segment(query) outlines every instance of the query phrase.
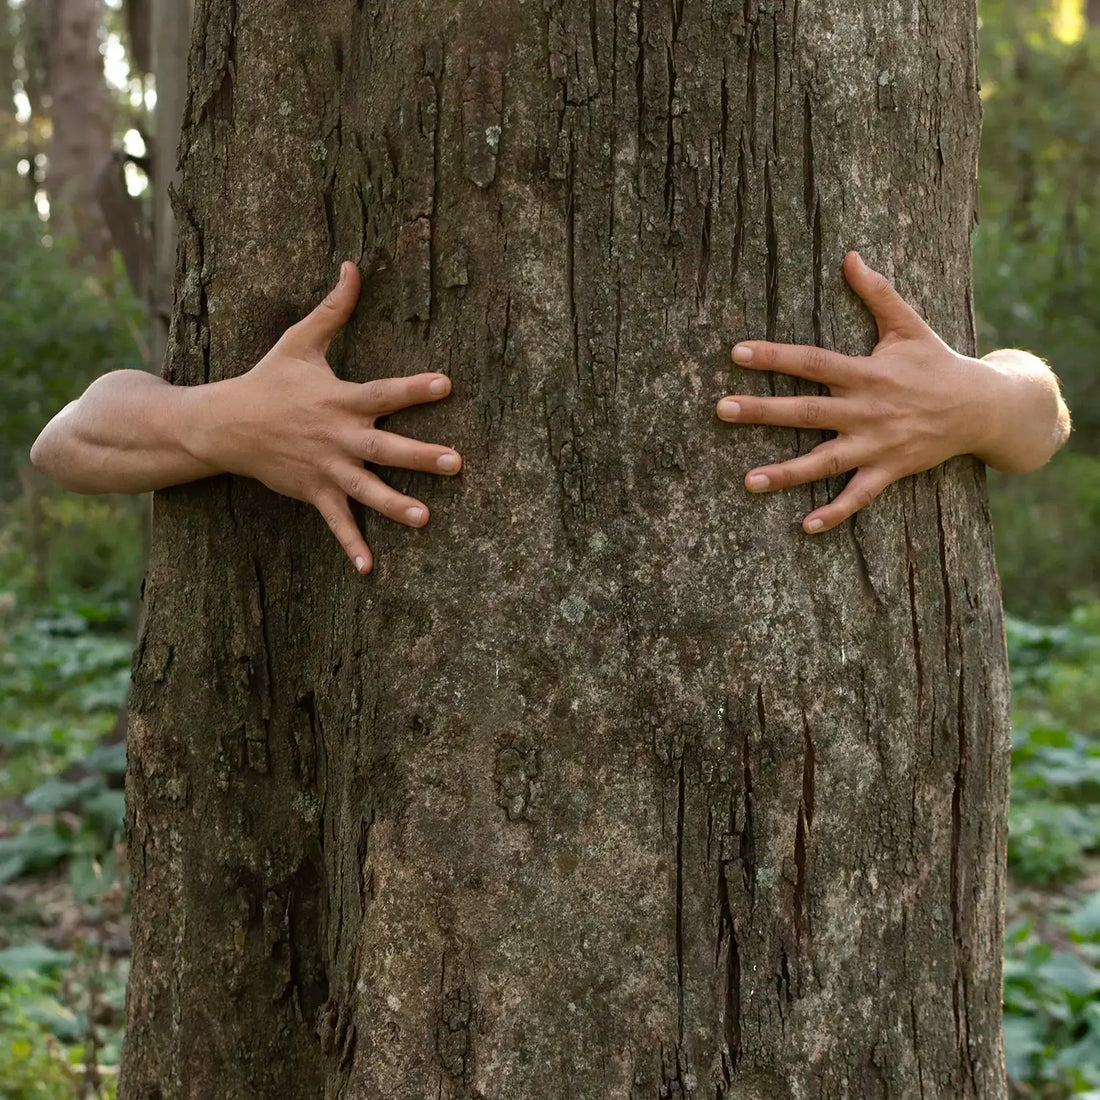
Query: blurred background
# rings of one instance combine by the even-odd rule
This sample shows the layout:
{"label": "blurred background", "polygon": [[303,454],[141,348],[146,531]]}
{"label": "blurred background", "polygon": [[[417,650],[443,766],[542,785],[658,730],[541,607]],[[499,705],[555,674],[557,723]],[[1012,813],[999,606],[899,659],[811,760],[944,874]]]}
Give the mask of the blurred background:
{"label": "blurred background", "polygon": [[[184,91],[189,0],[0,0],[0,166],[0,1100],[114,1097],[129,949],[121,829],[125,726],[123,712],[143,551],[146,501],[123,498],[83,498],[55,491],[28,467],[28,447],[48,418],[106,370],[160,363],[171,304],[175,237],[168,198]],[[1043,355],[1060,376],[1075,421],[1072,442],[1043,471],[1023,477],[990,477],[1015,689],[1005,1029],[1009,1074],[1014,1097],[1100,1099],[1100,301],[1100,0],[980,0],[985,133],[981,165],[981,221],[974,254],[980,351],[1015,345]]]}

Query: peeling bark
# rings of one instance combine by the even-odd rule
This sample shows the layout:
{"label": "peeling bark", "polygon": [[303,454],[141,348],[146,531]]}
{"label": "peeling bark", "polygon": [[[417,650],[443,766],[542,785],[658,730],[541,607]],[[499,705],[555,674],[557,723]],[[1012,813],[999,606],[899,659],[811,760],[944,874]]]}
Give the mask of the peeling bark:
{"label": "peeling bark", "polygon": [[801,392],[804,383],[731,369],[728,351],[736,337],[766,335],[865,353],[874,328],[838,275],[843,251],[859,246],[958,348],[972,348],[968,251],[979,123],[973,5],[930,0],[882,8],[848,0],[544,0],[543,4],[201,0],[196,13],[178,214],[181,238],[168,376],[185,385],[242,372],[318,297],[348,254],[364,271],[363,303],[332,357],[339,375],[354,380],[439,368],[455,380],[449,402],[393,417],[393,428],[455,444],[467,459],[461,480],[387,475],[431,505],[432,525],[417,533],[364,516],[377,572],[357,578],[310,509],[224,477],[160,494],[132,696],[129,811],[135,944],[122,1089],[126,1097],[531,1098],[794,1100],[1004,1097],[999,1018],[1008,750],[1002,623],[981,470],[965,459],[896,486],[841,531],[807,539],[796,524],[823,487],[749,498],[740,471],[819,442],[816,433],[719,426],[712,402],[727,391]]}

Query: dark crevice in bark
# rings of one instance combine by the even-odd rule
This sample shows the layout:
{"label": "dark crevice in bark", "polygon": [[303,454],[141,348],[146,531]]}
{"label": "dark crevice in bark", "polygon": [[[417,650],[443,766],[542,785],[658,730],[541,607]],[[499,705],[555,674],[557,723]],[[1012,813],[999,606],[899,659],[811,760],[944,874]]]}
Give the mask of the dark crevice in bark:
{"label": "dark crevice in bark", "polygon": [[808,899],[807,894],[807,847],[813,822],[815,787],[815,751],[806,714],[802,712],[804,745],[802,791],[796,826],[795,853],[796,877],[794,896],[794,924],[796,941],[801,942],[807,922]]}
{"label": "dark crevice in bark", "polygon": [[729,103],[728,64],[727,59],[723,55],[722,74],[720,89],[719,146],[718,167],[718,195],[717,200],[719,208],[721,208],[724,185],[724,178],[729,122]]}
{"label": "dark crevice in bark", "polygon": [[565,219],[566,223],[566,275],[569,313],[572,330],[572,361],[576,383],[580,384],[581,376],[580,345],[580,331],[577,304],[576,281],[576,196],[575,191],[576,145],[572,131],[569,133],[569,152],[567,166]]}
{"label": "dark crevice in bark", "polygon": [[[765,280],[766,310],[766,340],[774,341],[776,336],[779,308],[779,245],[775,214],[772,178],[771,158],[769,153],[765,158],[764,171],[765,203],[765,239],[766,245]],[[769,383],[774,394],[774,375],[769,374]]]}
{"label": "dark crevice in bark", "polygon": [[744,250],[745,220],[745,205],[747,190],[746,167],[746,140],[744,128],[742,128],[738,148],[737,176],[735,198],[735,204],[730,267],[731,271],[730,282],[731,288],[737,288],[739,269]]}
{"label": "dark crevice in bark", "polygon": [[734,925],[726,866],[724,862],[719,866],[719,921],[718,954],[720,960],[723,948],[725,952],[722,988],[722,1022],[725,1044],[727,1085],[738,1067],[741,1051],[741,966],[738,940]]}
{"label": "dark crevice in bark", "polygon": [[675,942],[677,977],[677,1025],[678,1043],[682,1045],[684,1037],[684,959],[683,936],[684,840],[685,800],[685,767],[682,755],[679,762],[678,775],[676,836],[675,925]]}
{"label": "dark crevice in bark", "polygon": [[667,46],[666,55],[668,88],[666,110],[666,140],[664,182],[664,203],[670,234],[673,230],[675,221],[675,173],[677,157],[676,147],[675,120],[676,73],[674,51],[675,39]]}
{"label": "dark crevice in bark", "polygon": [[[710,185],[704,210],[699,245],[699,254],[697,264],[696,287],[696,307],[701,307],[705,301],[707,281],[709,274],[711,258],[711,238],[712,212],[714,201],[714,173],[712,168],[710,175]],[[713,149],[710,163],[713,167]]]}
{"label": "dark crevice in bark", "polygon": [[820,347],[823,343],[821,317],[823,293],[823,250],[820,201],[817,188],[815,158],[813,140],[813,118],[811,97],[808,91],[804,98],[803,161],[804,167],[804,200],[807,222],[811,235],[811,253],[813,297],[812,320],[814,343]]}
{"label": "dark crevice in bark", "polygon": [[883,602],[873,583],[865,554],[858,531],[859,513],[845,524],[853,552],[861,585],[866,596],[879,607],[883,607]]}
{"label": "dark crevice in bark", "polygon": [[916,711],[918,722],[922,714],[924,689],[924,673],[921,649],[921,635],[919,623],[916,578],[916,568],[913,545],[908,520],[904,525],[905,531],[907,570],[907,583],[910,607],[914,655],[914,664],[916,679]]}
{"label": "dark crevice in bark", "polygon": [[956,705],[956,724],[958,761],[954,779],[952,797],[950,889],[950,904],[954,937],[955,973],[953,987],[953,1004],[959,1053],[961,1080],[965,1080],[972,1094],[976,1094],[976,1074],[971,1054],[966,939],[968,919],[961,883],[963,850],[963,806],[965,799],[967,754],[966,699],[965,665],[959,666]]}
{"label": "dark crevice in bark", "polygon": [[939,555],[943,593],[943,621],[944,657],[947,667],[952,667],[951,650],[952,622],[952,602],[947,559],[947,537],[945,528],[942,502],[938,483],[935,492]]}
{"label": "dark crevice in bark", "polygon": [[435,119],[432,129],[432,189],[431,193],[432,215],[429,221],[429,303],[426,339],[430,334],[431,324],[438,310],[440,298],[439,279],[440,268],[437,223],[440,207],[439,203],[441,182],[441,131],[443,123],[443,91],[446,66],[445,44],[441,38],[435,44],[439,52],[430,56],[425,48],[425,72],[430,76],[434,92]]}
{"label": "dark crevice in bark", "polygon": [[644,154],[645,144],[645,43],[644,0],[636,0],[637,48],[637,55],[635,65],[635,85],[637,105],[637,142],[636,159],[640,166]]}

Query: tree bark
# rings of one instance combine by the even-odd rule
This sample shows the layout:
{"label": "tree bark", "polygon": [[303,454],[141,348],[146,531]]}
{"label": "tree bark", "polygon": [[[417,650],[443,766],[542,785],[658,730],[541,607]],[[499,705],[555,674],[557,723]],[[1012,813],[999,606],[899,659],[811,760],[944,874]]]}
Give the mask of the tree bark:
{"label": "tree bark", "polygon": [[165,353],[172,309],[176,246],[176,228],[169,191],[179,185],[179,142],[187,87],[187,52],[192,19],[193,0],[150,0],[152,29],[152,45],[157,93],[152,183],[153,189],[153,278],[150,295],[150,310],[152,322],[151,359],[154,371],[161,369]]}
{"label": "tree bark", "polygon": [[49,113],[52,131],[46,184],[50,200],[53,234],[74,240],[80,253],[93,259],[103,261],[111,252],[111,237],[96,194],[99,180],[111,157],[110,107],[99,45],[103,0],[48,0],[48,82],[51,104]]}
{"label": "tree bark", "polygon": [[720,426],[712,403],[727,391],[797,392],[805,383],[730,369],[731,342],[751,335],[867,352],[874,328],[838,274],[843,251],[859,246],[959,349],[972,348],[969,261],[979,127],[974,4],[933,0],[881,9],[853,0],[547,0],[543,3],[199,0],[185,126],[177,300],[167,362],[171,380],[188,385],[243,372],[325,289],[345,255],[361,262],[364,299],[332,356],[337,373],[354,381],[437,368],[455,381],[449,402],[391,418],[393,428],[458,446],[467,463],[459,481],[387,474],[432,507],[430,527],[416,533],[364,516],[376,573],[356,577],[312,510],[228,477],[160,493],[132,695],[129,796],[135,944],[121,1094],[129,1098],[250,1097],[810,1100],[1004,1097],[999,998],[1009,742],[1002,623],[981,468],[968,458],[904,482],[840,530],[809,539],[796,520],[839,483],[750,498],[741,483],[749,466],[812,448],[820,433]]}

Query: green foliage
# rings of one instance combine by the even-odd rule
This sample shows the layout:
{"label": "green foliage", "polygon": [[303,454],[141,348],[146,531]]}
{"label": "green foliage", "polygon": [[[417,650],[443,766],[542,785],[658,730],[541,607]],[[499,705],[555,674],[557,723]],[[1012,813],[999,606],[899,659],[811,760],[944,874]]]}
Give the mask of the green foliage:
{"label": "green foliage", "polygon": [[1042,469],[1026,476],[990,474],[990,495],[999,572],[1006,605],[1016,614],[1034,620],[1059,619],[1080,603],[1100,600],[1100,571],[1096,546],[1100,538],[1100,456],[1063,451]]}
{"label": "green foliage", "polygon": [[[1077,1096],[1100,1087],[1100,967],[1100,930],[1071,915],[1059,919],[1058,924],[1072,949],[1058,950],[1036,934],[1034,922],[1024,922],[1008,932],[1005,964],[1004,1029],[1008,1077],[1043,1090],[1042,1095]],[[1092,895],[1086,906],[1096,907],[1100,893]],[[1052,1085],[1059,1089],[1055,1094],[1047,1088]]]}
{"label": "green foliage", "polygon": [[120,274],[108,280],[88,275],[63,252],[42,243],[43,226],[36,216],[9,213],[0,219],[0,438],[6,443],[0,451],[0,500],[14,496],[19,466],[24,463],[31,444],[46,421],[99,375],[111,369],[142,366],[139,342],[141,311]]}
{"label": "green foliage", "polygon": [[[71,954],[31,943],[0,950],[0,1081],[4,1100],[70,1100],[97,1095],[103,1100],[115,1097],[114,1074],[102,1075],[102,1086],[92,1092],[85,1062],[90,1056],[107,1058],[109,1064],[117,1065],[119,1039],[112,1037],[104,1048],[95,1043],[89,1047],[88,1004],[76,1011],[59,997],[62,975],[76,961]],[[96,993],[107,1009],[121,1008],[125,970],[116,974],[110,987]],[[91,956],[81,961],[87,966],[98,965]]]}
{"label": "green foliage", "polygon": [[1097,721],[1100,687],[1100,603],[1080,606],[1062,623],[1040,626],[1010,618],[1007,630],[1014,694],[1014,728],[1009,863],[1014,882],[1012,908],[1033,911],[1015,922],[1008,936],[1005,969],[1005,1042],[1008,1073],[1020,1090],[1016,1095],[1049,1098],[1100,1097],[1100,891],[1073,902],[1073,885],[1092,869],[1100,849],[1100,728]]}
{"label": "green foliage", "polygon": [[[89,934],[102,941],[107,923],[96,917],[112,896],[119,900],[125,891],[115,849],[122,825],[125,744],[102,741],[112,728],[126,691],[130,660],[129,605],[124,601],[93,605],[71,598],[8,622],[0,649],[0,797],[17,800],[26,821],[0,837],[0,887],[25,880],[58,884],[72,912],[93,923]],[[42,942],[39,908],[32,893],[22,913],[9,912],[7,894],[0,915],[0,1092],[6,1100],[53,1100],[114,1096],[114,1074],[95,1067],[118,1067],[126,964],[111,958],[91,939],[63,952]]]}

